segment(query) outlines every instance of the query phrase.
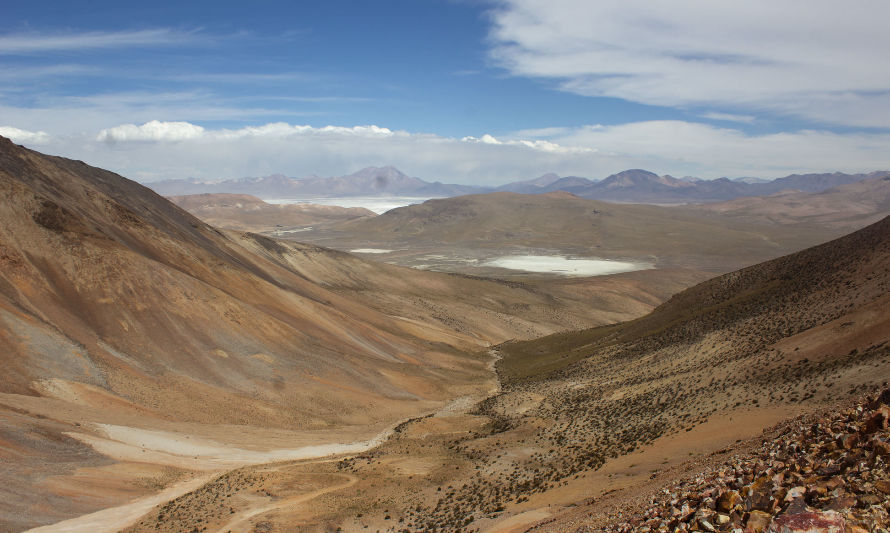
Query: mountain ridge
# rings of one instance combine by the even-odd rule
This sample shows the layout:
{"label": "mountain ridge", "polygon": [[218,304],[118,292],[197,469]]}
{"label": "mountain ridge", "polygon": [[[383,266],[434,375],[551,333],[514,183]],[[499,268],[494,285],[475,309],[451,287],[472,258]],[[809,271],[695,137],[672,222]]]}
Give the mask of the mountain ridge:
{"label": "mountain ridge", "polygon": [[585,198],[630,203],[701,203],[723,201],[741,197],[770,195],[788,189],[810,192],[817,192],[867,179],[872,179],[890,175],[890,171],[879,171],[863,174],[847,174],[839,172],[815,174],[794,174],[770,180],[744,178],[738,179],[721,178],[709,180],[687,177],[680,179],[668,175],[660,176],[645,169],[630,169],[610,175],[598,181],[578,176],[561,176],[550,172],[537,178],[513,182],[493,187],[424,181],[420,178],[408,176],[392,166],[379,167],[367,167],[348,175],[323,178],[313,175],[302,178],[294,178],[279,174],[259,177],[212,181],[191,179],[158,181],[147,185],[163,195],[168,196],[208,193],[242,193],[268,198],[343,197],[381,195],[419,197],[448,197],[489,192],[511,192],[534,194],[563,190]]}
{"label": "mountain ridge", "polygon": [[282,174],[274,174],[270,176],[213,181],[187,179],[183,180],[166,180],[150,183],[150,187],[165,196],[177,196],[206,193],[243,193],[268,198],[293,198],[317,196],[321,197],[386,195],[405,196],[452,196],[482,191],[487,189],[473,186],[424,181],[419,178],[408,176],[392,166],[367,167],[351,174],[337,177],[320,178],[314,175],[302,178],[288,177]]}

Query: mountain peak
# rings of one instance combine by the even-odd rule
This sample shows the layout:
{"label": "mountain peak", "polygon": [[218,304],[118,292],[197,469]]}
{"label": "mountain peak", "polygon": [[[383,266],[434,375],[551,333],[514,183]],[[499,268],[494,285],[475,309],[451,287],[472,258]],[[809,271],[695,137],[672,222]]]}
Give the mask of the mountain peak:
{"label": "mountain peak", "polygon": [[608,187],[631,187],[646,183],[659,182],[659,176],[652,172],[641,169],[630,169],[609,176],[602,181],[602,184]]}

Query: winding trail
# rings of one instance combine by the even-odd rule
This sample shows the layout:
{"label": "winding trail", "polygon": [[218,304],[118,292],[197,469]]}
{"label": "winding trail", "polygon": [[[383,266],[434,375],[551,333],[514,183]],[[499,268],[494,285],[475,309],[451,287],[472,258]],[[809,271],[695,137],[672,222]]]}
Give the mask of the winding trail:
{"label": "winding trail", "polygon": [[[207,472],[196,478],[175,484],[155,494],[124,504],[30,530],[25,533],[94,533],[117,532],[133,524],[156,507],[197,489],[219,476],[235,468],[250,465],[258,465],[289,460],[319,459],[348,454],[358,453],[375,447],[389,438],[397,424],[393,425],[369,440],[345,444],[333,443],[326,445],[306,446],[289,450],[273,450],[269,452],[257,452],[219,445],[205,450],[193,446],[181,449],[177,440],[171,440],[172,433],[142,430],[120,426],[104,426],[106,438],[76,434],[71,435],[112,456],[116,453],[127,452],[134,445],[112,439],[134,434],[143,437],[159,437],[152,443],[157,454],[183,459],[199,451],[208,454],[195,456]],[[289,502],[296,503],[314,498],[323,493],[344,488],[349,485],[341,485],[271,504],[268,508],[273,509]],[[266,511],[261,509],[246,511],[252,516]],[[350,485],[358,480],[349,480]]]}
{"label": "winding trail", "polygon": [[335,492],[347,488],[356,484],[360,480],[355,476],[350,474],[340,473],[327,473],[325,474],[346,478],[345,482],[340,484],[327,487],[308,493],[276,501],[271,502],[265,505],[249,509],[236,513],[230,521],[218,529],[219,532],[226,532],[230,531],[234,532],[247,531],[251,530],[250,519],[259,515],[282,508],[295,506],[306,502],[328,493]]}

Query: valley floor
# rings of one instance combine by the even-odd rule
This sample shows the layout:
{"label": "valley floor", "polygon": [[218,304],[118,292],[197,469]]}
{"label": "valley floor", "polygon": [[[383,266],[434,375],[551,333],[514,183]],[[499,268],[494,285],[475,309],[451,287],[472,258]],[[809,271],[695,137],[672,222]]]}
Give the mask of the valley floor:
{"label": "valley floor", "polygon": [[[494,532],[525,531],[532,526],[560,532],[568,524],[587,524],[591,513],[622,508],[685,475],[706,467],[730,454],[756,446],[761,431],[809,409],[802,406],[746,407],[724,411],[687,430],[662,436],[632,452],[606,460],[600,468],[579,472],[543,490],[531,490],[521,497],[495,496],[497,510],[463,525],[454,522],[452,510],[435,503],[461,485],[472,481],[481,467],[501,470],[484,474],[493,477],[509,472],[514,460],[529,453],[527,427],[499,431],[491,417],[479,413],[476,401],[455,401],[436,412],[398,424],[378,446],[348,455],[251,465],[206,475],[162,492],[156,508],[147,510],[148,499],[38,531],[114,531],[129,525],[128,531],[332,531],[376,531],[429,530],[434,521],[442,531],[467,530]],[[470,441],[483,458],[459,448]]]}

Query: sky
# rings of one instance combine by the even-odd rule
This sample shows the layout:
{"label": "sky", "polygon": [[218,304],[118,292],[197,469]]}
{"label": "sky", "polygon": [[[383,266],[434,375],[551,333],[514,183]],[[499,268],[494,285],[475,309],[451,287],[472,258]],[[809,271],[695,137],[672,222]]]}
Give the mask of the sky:
{"label": "sky", "polygon": [[890,54],[886,53],[886,20],[890,20],[890,3],[880,0],[786,0],[644,2],[632,0],[410,0],[295,2],[123,2],[117,1],[4,2],[0,24],[0,134],[32,149],[82,160],[144,182],[176,178],[223,179],[282,173],[294,177],[344,175],[368,166],[394,165],[408,174],[432,181],[495,185],[553,172],[599,179],[630,167],[674,176],[774,178],[797,172],[865,172],[890,168]]}

